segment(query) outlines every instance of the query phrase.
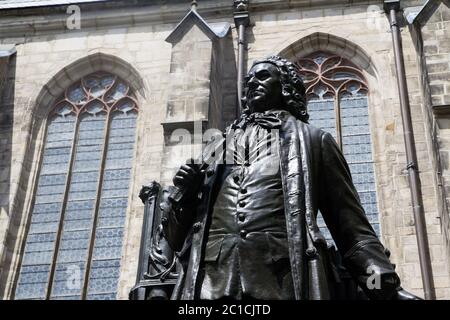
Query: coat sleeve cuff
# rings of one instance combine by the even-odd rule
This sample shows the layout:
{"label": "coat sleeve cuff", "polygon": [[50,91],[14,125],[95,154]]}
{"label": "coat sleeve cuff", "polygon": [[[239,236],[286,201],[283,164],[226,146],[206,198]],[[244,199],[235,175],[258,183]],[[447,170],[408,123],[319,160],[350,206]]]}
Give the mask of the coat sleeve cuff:
{"label": "coat sleeve cuff", "polygon": [[353,246],[344,256],[343,262],[352,276],[368,297],[372,300],[388,300],[394,297],[397,289],[400,285],[400,280],[395,270],[393,265],[389,260],[385,253],[384,248],[380,242],[376,239],[361,240]]}

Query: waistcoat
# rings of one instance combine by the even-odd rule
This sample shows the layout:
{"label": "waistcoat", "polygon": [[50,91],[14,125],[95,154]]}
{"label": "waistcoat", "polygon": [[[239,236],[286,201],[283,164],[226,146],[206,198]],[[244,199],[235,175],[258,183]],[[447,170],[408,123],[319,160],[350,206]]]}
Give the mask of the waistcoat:
{"label": "waistcoat", "polygon": [[290,273],[289,257],[282,185],[280,173],[280,158],[277,148],[278,132],[274,129],[264,129],[257,124],[252,124],[234,135],[234,144],[230,146],[234,154],[234,163],[225,165],[220,178],[221,186],[214,204],[201,274],[202,280],[200,299],[217,299],[224,298],[243,299],[247,298],[264,299],[294,299],[292,280]]}

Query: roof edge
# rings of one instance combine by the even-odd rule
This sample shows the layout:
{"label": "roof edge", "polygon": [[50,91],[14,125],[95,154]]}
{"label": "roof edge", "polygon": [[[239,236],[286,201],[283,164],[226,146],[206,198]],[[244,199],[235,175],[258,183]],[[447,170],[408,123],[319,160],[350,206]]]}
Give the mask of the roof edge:
{"label": "roof edge", "polygon": [[197,25],[205,34],[211,41],[216,39],[225,37],[232,26],[228,22],[222,23],[217,23],[209,25],[198,13],[195,9],[191,9],[183,18],[177,25],[174,29],[166,39],[165,41],[169,43],[174,44],[180,41],[187,31],[192,25]]}
{"label": "roof edge", "polygon": [[428,21],[437,9],[442,3],[449,7],[450,5],[450,0],[428,0],[423,6],[419,7],[415,7],[407,8],[410,10],[405,10],[404,13],[405,18],[410,25],[414,24],[418,24],[422,27]]}
{"label": "roof edge", "polygon": [[8,57],[16,53],[16,51],[15,44],[11,44],[9,45],[0,45],[0,58]]}

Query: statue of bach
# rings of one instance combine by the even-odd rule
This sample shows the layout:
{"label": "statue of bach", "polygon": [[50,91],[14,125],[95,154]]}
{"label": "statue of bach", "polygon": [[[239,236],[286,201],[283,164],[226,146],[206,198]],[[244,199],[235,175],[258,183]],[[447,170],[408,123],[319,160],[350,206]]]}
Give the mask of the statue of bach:
{"label": "statue of bach", "polygon": [[[182,165],[173,179],[174,186],[170,187],[162,203],[164,235],[172,249],[176,251],[181,267],[179,278],[172,295],[173,299],[203,299],[207,300],[228,299],[316,300],[345,298],[336,291],[337,264],[333,262],[330,248],[318,227],[316,217],[320,211],[336,245],[341,264],[365,298],[395,300],[419,299],[401,288],[399,278],[384,248],[366,217],[353,183],[348,165],[334,139],[330,134],[308,124],[308,118],[305,88],[296,66],[283,58],[272,56],[254,63],[244,80],[245,89],[244,110],[239,119],[226,129],[222,140],[218,139],[204,147],[204,154],[215,155],[215,161]],[[231,140],[223,149],[226,156],[218,156],[217,146]]]}

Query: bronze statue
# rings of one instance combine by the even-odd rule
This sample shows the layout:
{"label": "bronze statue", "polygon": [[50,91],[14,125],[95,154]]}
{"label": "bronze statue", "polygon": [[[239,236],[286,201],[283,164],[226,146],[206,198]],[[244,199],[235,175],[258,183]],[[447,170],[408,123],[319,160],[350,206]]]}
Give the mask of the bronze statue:
{"label": "bronze statue", "polygon": [[[245,80],[244,113],[225,132],[223,140],[211,142],[205,149],[205,156],[212,154],[216,159],[207,163],[182,165],[173,180],[174,184],[162,204],[164,234],[172,249],[176,251],[181,267],[179,279],[172,295],[173,299],[284,299],[315,300],[340,298],[335,286],[336,265],[332,260],[331,251],[317,225],[316,216],[320,210],[335,242],[343,264],[356,283],[369,299],[419,299],[400,288],[399,278],[383,247],[367,219],[352,181],[348,166],[339,148],[330,134],[309,125],[304,85],[295,65],[277,55],[254,63]],[[216,153],[223,141],[232,141],[231,147],[226,144],[223,157]],[[234,161],[219,161],[231,157]]]}

